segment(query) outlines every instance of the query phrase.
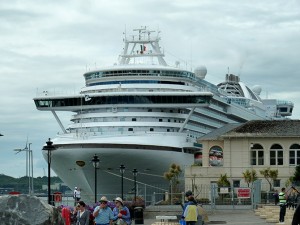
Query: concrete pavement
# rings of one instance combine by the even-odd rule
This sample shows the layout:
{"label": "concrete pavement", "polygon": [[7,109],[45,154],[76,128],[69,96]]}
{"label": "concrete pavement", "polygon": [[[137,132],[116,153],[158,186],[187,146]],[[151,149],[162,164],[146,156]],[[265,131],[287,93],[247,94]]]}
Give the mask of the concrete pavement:
{"label": "concrete pavement", "polygon": [[[259,216],[255,215],[254,211],[250,209],[230,209],[226,210],[215,210],[211,212],[208,211],[209,221],[211,221],[207,224],[219,224],[238,225],[275,225],[275,223],[267,223],[265,219],[261,219]],[[155,215],[146,215],[144,222],[145,225],[151,225],[158,221],[155,219]],[[158,213],[162,215],[163,212]]]}

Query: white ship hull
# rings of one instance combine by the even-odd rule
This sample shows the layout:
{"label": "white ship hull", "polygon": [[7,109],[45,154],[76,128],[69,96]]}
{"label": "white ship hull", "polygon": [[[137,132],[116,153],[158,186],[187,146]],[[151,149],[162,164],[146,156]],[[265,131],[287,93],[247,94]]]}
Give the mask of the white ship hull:
{"label": "white ship hull", "polygon": [[[118,136],[103,138],[97,138],[85,140],[80,139],[74,140],[64,138],[63,140],[58,138],[53,140],[58,147],[51,154],[51,166],[57,175],[71,187],[80,187],[85,198],[93,198],[95,186],[95,169],[91,162],[93,155],[96,154],[100,157],[100,167],[97,171],[97,195],[121,195],[121,182],[120,165],[125,165],[124,182],[124,194],[131,192],[134,186],[134,180],[132,172],[134,168],[138,168],[137,184],[143,191],[146,189],[161,192],[168,191],[168,181],[163,178],[163,174],[168,171],[171,164],[175,163],[183,166],[192,164],[194,160],[194,155],[179,151],[178,147],[186,143],[185,135],[181,135],[175,134],[167,136],[152,133],[151,135],[137,135],[118,137]],[[85,166],[80,166],[75,162],[79,161],[84,162]],[[47,151],[44,151],[44,156],[47,160]],[[135,146],[135,148],[124,147],[127,146]],[[173,151],[169,148],[174,146]],[[174,151],[176,148],[178,152]]]}

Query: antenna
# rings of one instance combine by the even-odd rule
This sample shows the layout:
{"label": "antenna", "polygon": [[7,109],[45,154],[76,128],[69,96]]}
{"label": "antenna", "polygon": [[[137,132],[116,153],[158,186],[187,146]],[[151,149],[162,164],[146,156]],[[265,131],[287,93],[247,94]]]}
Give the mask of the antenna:
{"label": "antenna", "polygon": [[192,64],[193,60],[192,47],[192,43],[190,43],[190,62],[191,66],[190,64],[191,68],[190,70],[192,71],[192,66],[193,68]]}

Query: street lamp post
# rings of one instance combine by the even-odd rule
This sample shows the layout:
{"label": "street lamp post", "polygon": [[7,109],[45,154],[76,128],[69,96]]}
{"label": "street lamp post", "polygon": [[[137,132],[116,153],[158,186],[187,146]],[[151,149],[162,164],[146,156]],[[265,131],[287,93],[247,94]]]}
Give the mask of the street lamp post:
{"label": "street lamp post", "polygon": [[138,173],[137,169],[133,169],[132,174],[133,172],[134,180],[134,204],[136,201],[137,187],[136,182],[136,178]]}
{"label": "street lamp post", "polygon": [[46,150],[47,151],[47,155],[48,171],[48,204],[51,204],[51,192],[50,188],[51,178],[50,170],[51,160],[51,151],[56,149],[55,148],[53,145],[53,143],[50,138],[49,138],[47,142],[46,141],[46,146],[44,146],[42,150]]}
{"label": "street lamp post", "polygon": [[125,169],[125,167],[122,163],[122,165],[120,165],[121,181],[121,198],[124,199],[123,196],[123,189],[124,191],[123,186],[123,181]]}
{"label": "street lamp post", "polygon": [[95,169],[95,187],[94,200],[96,204],[97,201],[97,170],[99,167],[100,162],[99,157],[95,154],[92,159],[93,160],[91,160]]}

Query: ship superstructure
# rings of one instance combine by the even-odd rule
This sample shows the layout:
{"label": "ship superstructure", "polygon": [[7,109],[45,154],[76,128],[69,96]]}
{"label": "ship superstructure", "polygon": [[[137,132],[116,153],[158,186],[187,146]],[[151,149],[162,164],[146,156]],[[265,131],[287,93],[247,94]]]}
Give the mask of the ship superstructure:
{"label": "ship superstructure", "polygon": [[[169,66],[164,59],[164,54],[159,44],[160,38],[159,33],[143,27],[135,30],[137,35],[128,36],[125,34],[123,51],[119,58],[119,63],[110,67],[105,67],[86,72],[84,76],[86,85],[78,95],[69,95],[55,96],[48,92],[42,96],[34,98],[35,103],[38,110],[52,112],[61,128],[62,133],[52,140],[56,149],[52,154],[52,162],[51,166],[58,176],[71,187],[80,186],[85,194],[92,194],[94,190],[94,169],[90,161],[95,153],[100,157],[99,180],[106,181],[97,183],[99,193],[120,193],[119,183],[120,179],[119,166],[124,164],[126,168],[125,179],[125,189],[131,190],[133,183],[131,171],[135,168],[140,172],[139,179],[140,186],[151,187],[164,183],[168,185],[162,175],[169,167],[172,162],[183,166],[193,164],[195,154],[201,152],[201,146],[197,142],[197,138],[206,134],[229,123],[244,122],[250,120],[282,119],[291,114],[293,106],[292,102],[284,102],[289,108],[289,113],[280,112],[279,101],[268,102],[269,109],[260,98],[258,92],[253,91],[241,82],[233,74],[224,82],[217,86],[204,80],[207,72],[206,67],[197,67],[193,72],[185,69],[181,69],[178,64],[174,67]],[[57,111],[69,111],[74,113],[71,118],[71,123],[65,128],[58,116]]]}

